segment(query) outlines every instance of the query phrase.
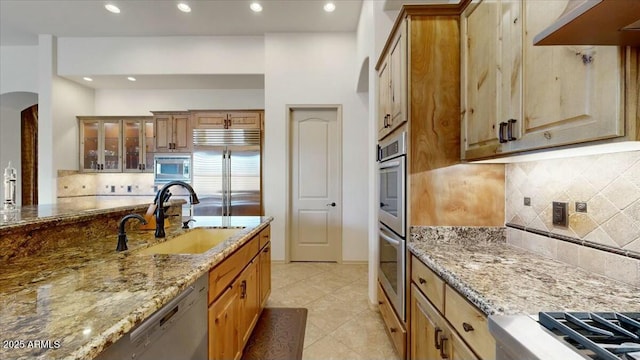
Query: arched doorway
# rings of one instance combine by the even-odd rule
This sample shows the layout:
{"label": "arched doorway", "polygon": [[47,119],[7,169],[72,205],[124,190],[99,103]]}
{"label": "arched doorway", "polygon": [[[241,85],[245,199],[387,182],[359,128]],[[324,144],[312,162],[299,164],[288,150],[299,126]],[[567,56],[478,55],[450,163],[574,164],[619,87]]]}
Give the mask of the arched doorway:
{"label": "arched doorway", "polygon": [[[24,196],[18,196],[18,205],[22,206],[26,205],[37,204],[37,131],[38,113],[37,108],[38,94],[30,92],[8,92],[0,95],[0,168],[6,167],[9,161],[17,169],[19,181],[17,191]],[[26,131],[22,131],[25,124],[28,124]],[[24,155],[25,149],[31,155]]]}

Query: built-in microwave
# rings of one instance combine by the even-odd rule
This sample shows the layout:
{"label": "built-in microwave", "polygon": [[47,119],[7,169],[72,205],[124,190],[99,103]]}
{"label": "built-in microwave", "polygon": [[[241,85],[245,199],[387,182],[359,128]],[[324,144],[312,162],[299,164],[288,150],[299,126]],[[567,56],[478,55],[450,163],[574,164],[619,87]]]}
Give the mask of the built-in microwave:
{"label": "built-in microwave", "polygon": [[191,162],[191,154],[174,154],[156,154],[154,157],[154,183],[159,184],[166,183],[172,181],[179,180],[187,183],[191,183],[191,173],[192,169]]}

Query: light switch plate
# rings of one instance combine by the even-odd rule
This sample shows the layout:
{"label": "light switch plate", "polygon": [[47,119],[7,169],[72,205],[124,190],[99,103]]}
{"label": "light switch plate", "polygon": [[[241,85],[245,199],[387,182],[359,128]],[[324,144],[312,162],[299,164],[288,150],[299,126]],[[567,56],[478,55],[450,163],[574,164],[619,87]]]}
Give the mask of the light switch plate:
{"label": "light switch plate", "polygon": [[553,212],[552,219],[553,225],[567,227],[568,225],[568,202],[552,202],[552,214]]}

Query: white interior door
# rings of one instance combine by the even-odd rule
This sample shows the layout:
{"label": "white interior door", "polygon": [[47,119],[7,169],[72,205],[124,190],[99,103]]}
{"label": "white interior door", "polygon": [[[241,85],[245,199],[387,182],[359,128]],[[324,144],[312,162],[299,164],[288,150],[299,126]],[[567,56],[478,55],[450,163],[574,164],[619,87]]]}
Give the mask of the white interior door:
{"label": "white interior door", "polygon": [[291,132],[292,136],[291,147],[291,204],[290,261],[341,261],[341,157],[341,136],[337,108],[319,109],[291,109]]}

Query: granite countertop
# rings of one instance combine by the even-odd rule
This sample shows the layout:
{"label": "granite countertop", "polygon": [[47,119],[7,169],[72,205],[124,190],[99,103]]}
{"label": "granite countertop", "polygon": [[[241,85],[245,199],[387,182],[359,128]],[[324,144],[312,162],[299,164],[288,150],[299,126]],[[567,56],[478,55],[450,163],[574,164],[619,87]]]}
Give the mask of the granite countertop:
{"label": "granite countertop", "polygon": [[[0,230],[9,230],[27,225],[36,226],[53,222],[76,221],[80,218],[94,216],[106,213],[121,211],[127,211],[131,212],[139,210],[145,210],[154,200],[153,196],[149,197],[97,197],[82,197],[74,198],[69,201],[62,201],[55,204],[39,205],[34,205],[19,207],[15,212],[8,214],[4,213],[0,214]],[[174,199],[169,202],[173,204],[183,204],[187,201],[180,199]]]}
{"label": "granite countertop", "polygon": [[[273,219],[269,217],[195,217],[191,227],[244,226],[238,233],[203,254],[185,255],[137,255],[136,250],[153,245],[158,242],[153,236],[153,231],[129,231],[128,251],[117,254],[114,250],[117,237],[90,239],[57,252],[46,253],[0,263],[0,351],[0,359],[92,359],[105,348],[164,305],[256,234]],[[167,229],[167,240],[189,230]],[[36,341],[51,341],[42,349]],[[14,349],[16,344],[24,348]]]}
{"label": "granite countertop", "polygon": [[510,245],[505,242],[504,233],[500,228],[413,227],[410,240],[407,245],[409,251],[445,280],[444,281],[460,293],[487,315],[503,315],[536,314],[540,311],[613,311],[640,312],[640,288],[585,271],[577,267],[544,257]]}

